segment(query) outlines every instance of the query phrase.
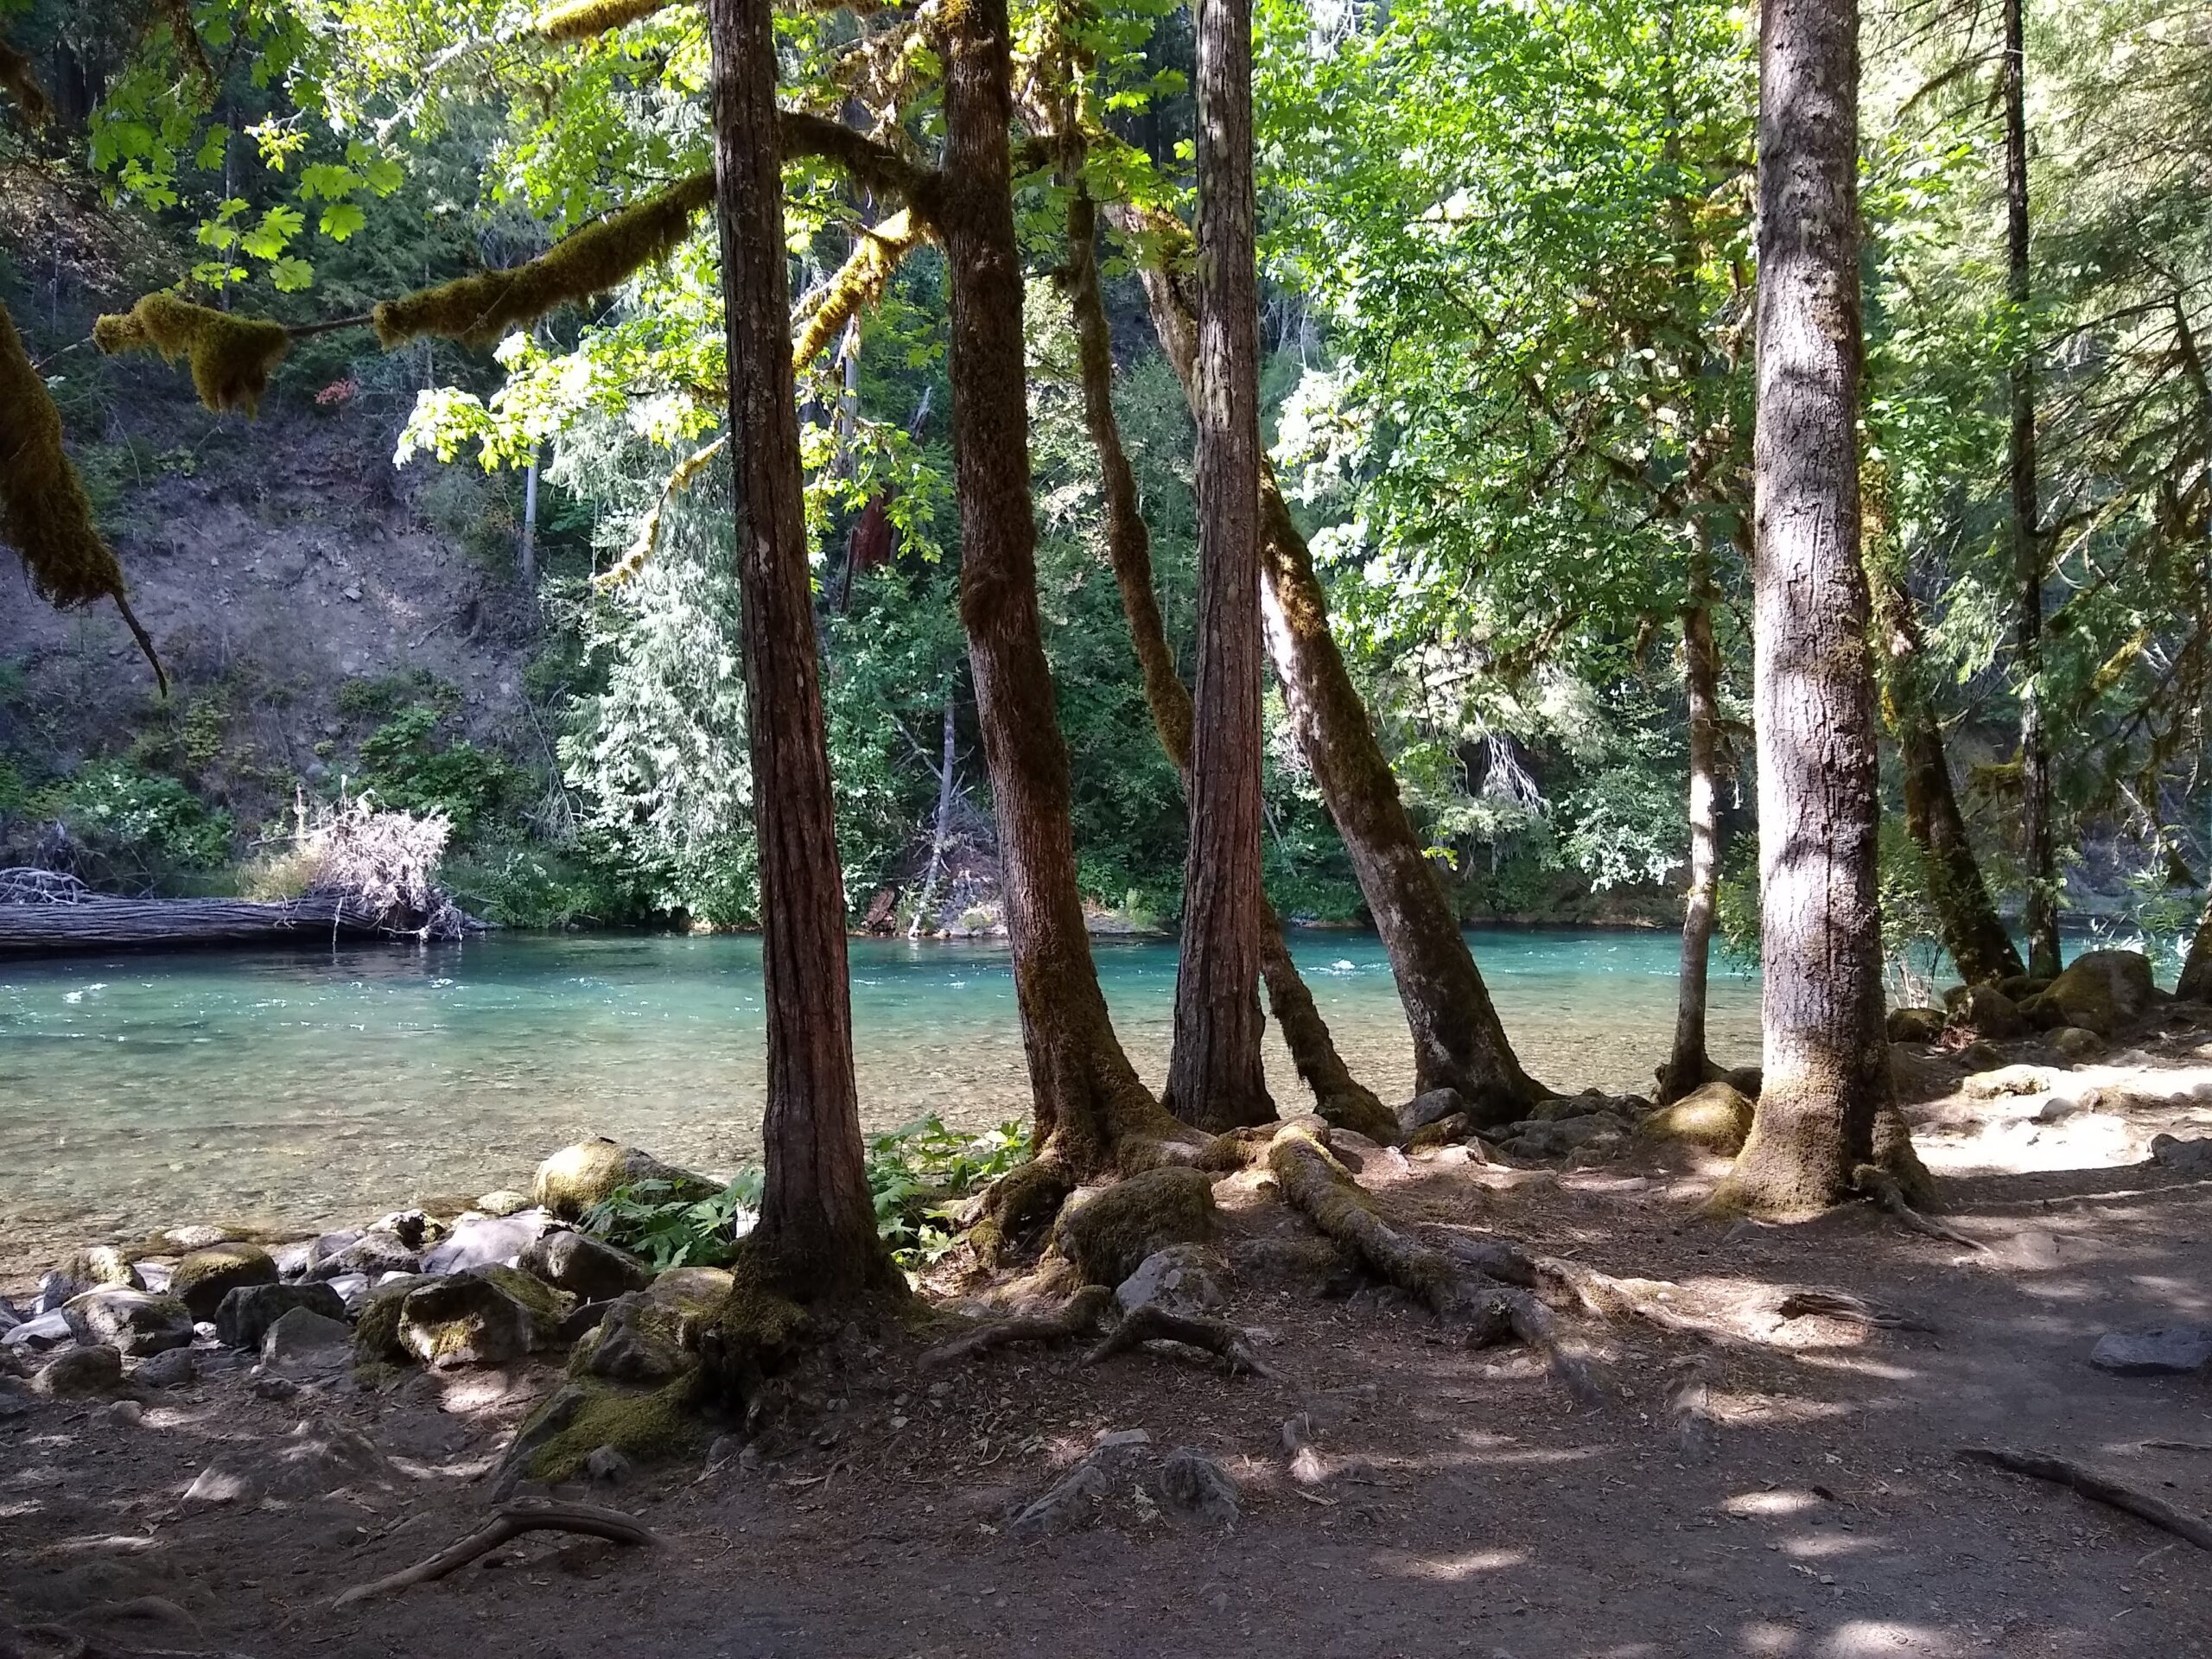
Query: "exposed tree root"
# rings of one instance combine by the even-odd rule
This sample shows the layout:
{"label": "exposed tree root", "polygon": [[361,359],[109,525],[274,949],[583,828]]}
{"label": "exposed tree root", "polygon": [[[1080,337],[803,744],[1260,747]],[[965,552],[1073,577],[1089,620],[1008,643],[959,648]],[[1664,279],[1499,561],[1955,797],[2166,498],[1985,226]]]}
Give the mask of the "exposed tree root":
{"label": "exposed tree root", "polygon": [[1113,1289],[1102,1284],[1082,1287],[1058,1309],[986,1324],[926,1350],[916,1362],[922,1370],[938,1369],[1016,1344],[1061,1342],[1090,1336],[1098,1330],[1113,1305]]}
{"label": "exposed tree root", "polygon": [[1777,1312],[1784,1320],[1810,1315],[1841,1319],[1871,1328],[1896,1329],[1934,1333],[1937,1327],[1919,1316],[1908,1312],[1887,1308],[1842,1292],[1816,1287],[1791,1291],[1778,1306]]}
{"label": "exposed tree root", "polygon": [[2212,1522],[2183,1512],[2162,1499],[2100,1476],[2075,1463],[2046,1454],[2000,1448],[1960,1447],[1955,1454],[1962,1461],[1993,1466],[2067,1487],[2095,1502],[2120,1510],[2212,1553]]}
{"label": "exposed tree root", "polygon": [[1560,1338],[1551,1311],[1534,1294],[1516,1287],[1499,1285],[1484,1292],[1477,1306],[1477,1318],[1469,1337],[1470,1346],[1487,1346],[1511,1337],[1541,1356],[1550,1374],[1580,1403],[1595,1406],[1605,1403],[1610,1396],[1597,1377],[1591,1361],[1577,1344]]}
{"label": "exposed tree root", "polygon": [[1316,1120],[1300,1119],[1287,1122],[1275,1133],[1268,1149],[1268,1164],[1284,1200],[1377,1276],[1418,1298],[1440,1315],[1449,1313],[1459,1298],[1463,1274],[1452,1257],[1383,1221],[1375,1211],[1370,1199],[1315,1132]]}
{"label": "exposed tree root", "polygon": [[1242,1370],[1268,1380],[1281,1380],[1281,1374],[1259,1359],[1248,1346],[1242,1331],[1221,1320],[1172,1313],[1154,1304],[1139,1307],[1122,1319],[1088,1355],[1084,1363],[1090,1365],[1149,1342],[1169,1341],[1199,1349],[1222,1358],[1232,1376]]}
{"label": "exposed tree root", "polygon": [[1933,1238],[1961,1245],[1983,1254],[1993,1254],[1990,1246],[1971,1236],[1926,1217],[1913,1207],[1896,1177],[1874,1164],[1861,1164],[1853,1172],[1853,1186],[1911,1230]]}
{"label": "exposed tree root", "polygon": [[1075,1173],[1065,1160],[1047,1152],[1011,1170],[982,1192],[969,1207],[968,1243],[979,1265],[987,1270],[998,1267],[1014,1240],[1050,1221],[1077,1185]]}
{"label": "exposed tree root", "polygon": [[659,1539],[629,1515],[597,1506],[518,1501],[501,1505],[492,1522],[446,1549],[408,1568],[346,1590],[332,1603],[334,1611],[365,1599],[440,1579],[518,1536],[539,1529],[574,1532],[630,1545],[657,1545]]}

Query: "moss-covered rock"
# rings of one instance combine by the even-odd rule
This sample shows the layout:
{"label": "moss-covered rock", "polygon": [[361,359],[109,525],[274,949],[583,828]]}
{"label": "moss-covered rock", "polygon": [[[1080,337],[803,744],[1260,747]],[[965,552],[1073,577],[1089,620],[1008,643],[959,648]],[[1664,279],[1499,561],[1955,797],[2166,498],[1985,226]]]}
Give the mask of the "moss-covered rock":
{"label": "moss-covered rock", "polygon": [[641,1292],[621,1295],[609,1306],[598,1325],[576,1344],[568,1366],[571,1376],[637,1383],[661,1383],[694,1372],[700,1365],[696,1351],[696,1331],[679,1307]]}
{"label": "moss-covered rock", "polygon": [[64,1268],[69,1279],[82,1288],[112,1287],[144,1290],[145,1285],[133,1265],[130,1252],[114,1246],[96,1246],[73,1255]]}
{"label": "moss-covered rock", "polygon": [[1886,1015],[1885,1030],[1889,1041],[1928,1043],[1939,1040],[1948,1022],[1945,1010],[1929,1007],[1910,1007],[1893,1009]]}
{"label": "moss-covered rock", "polygon": [[2003,1040],[2026,1035],[2030,1028],[2016,1003],[1990,985],[1958,986],[1945,994],[1949,1028],[1971,1032],[1984,1039]]}
{"label": "moss-covered rock", "polygon": [[2105,1052],[2107,1046],[2103,1039],[2092,1032],[2078,1027],[2063,1026],[2050,1031],[2045,1039],[2049,1045],[2068,1060],[2078,1064],[2095,1059]]}
{"label": "moss-covered rock", "polygon": [[620,1188],[651,1182],[667,1183],[672,1198],[695,1200],[712,1196],[721,1189],[703,1177],[666,1164],[644,1152],[600,1136],[567,1147],[543,1161],[535,1174],[532,1191],[535,1202],[563,1218],[574,1219]]}
{"label": "moss-covered rock", "polygon": [[2021,975],[2005,977],[1996,982],[1996,988],[2018,1003],[2023,1003],[2029,998],[2047,990],[2051,982],[2048,977]]}
{"label": "moss-covered rock", "polygon": [[2139,952],[2104,949],[2086,953],[2067,966],[2043,995],[2064,1016],[2063,1022],[2108,1039],[2151,1011],[2157,995],[2149,961]]}
{"label": "moss-covered rock", "polygon": [[1647,1141],[1680,1141],[1727,1156],[1739,1152],[1749,1134],[1755,1109],[1753,1103],[1727,1082],[1714,1080],[1678,1101],[1653,1111],[1638,1122],[1637,1135]]}
{"label": "moss-covered rock", "polygon": [[410,1356],[439,1370],[474,1363],[510,1363],[555,1342],[563,1320],[574,1306],[573,1299],[524,1272],[490,1264],[430,1281],[410,1291],[400,1305],[397,1332],[399,1345]]}
{"label": "moss-covered rock", "polygon": [[246,1286],[276,1283],[279,1276],[274,1259],[258,1244],[236,1242],[195,1250],[178,1262],[168,1293],[182,1300],[196,1321],[213,1321],[225,1297],[231,1290]]}
{"label": "moss-covered rock", "polygon": [[518,1445],[529,1444],[522,1466],[532,1478],[556,1483],[576,1478],[594,1450],[608,1446],[640,1464],[664,1460],[696,1451],[704,1442],[707,1427],[692,1411],[696,1384],[688,1377],[651,1389],[629,1389],[606,1382],[575,1382],[557,1392],[518,1434]]}
{"label": "moss-covered rock", "polygon": [[1211,1243],[1218,1232],[1218,1212],[1212,1196],[1213,1179],[1202,1170],[1166,1166],[1133,1175],[1068,1204],[1055,1226],[1052,1248],[1076,1265],[1084,1282],[1118,1286],[1153,1252],[1176,1243]]}
{"label": "moss-covered rock", "polygon": [[410,1275],[372,1289],[359,1307],[354,1325],[356,1363],[366,1365],[392,1365],[406,1363],[413,1357],[399,1338],[400,1317],[406,1296],[416,1289],[436,1282],[427,1275]]}
{"label": "moss-covered rock", "polygon": [[2048,1032],[2064,1027],[2068,1023],[2065,1010],[2045,992],[2038,992],[2023,999],[2017,1004],[2022,1015],[2034,1029]]}

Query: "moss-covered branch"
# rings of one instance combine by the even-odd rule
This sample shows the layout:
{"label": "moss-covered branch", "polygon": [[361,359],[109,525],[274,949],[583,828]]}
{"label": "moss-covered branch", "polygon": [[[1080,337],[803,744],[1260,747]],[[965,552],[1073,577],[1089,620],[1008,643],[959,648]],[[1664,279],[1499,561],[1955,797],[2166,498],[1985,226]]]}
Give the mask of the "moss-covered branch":
{"label": "moss-covered branch", "polygon": [[936,171],[914,163],[886,145],[833,118],[800,111],[784,111],[779,130],[785,159],[813,156],[840,167],[856,184],[902,200],[925,221],[936,220],[942,180]]}
{"label": "moss-covered branch", "polygon": [[266,390],[269,375],[289,350],[291,336],[283,325],[261,319],[231,315],[186,302],[168,292],[143,296],[128,314],[103,315],[96,321],[93,338],[102,351],[111,355],[130,350],[154,350],[172,362],[181,356],[189,358],[195,387],[205,406],[218,413],[235,410],[253,415]]}
{"label": "moss-covered branch", "polygon": [[489,346],[516,328],[526,327],[560,307],[613,288],[646,264],[665,257],[684,240],[695,216],[713,200],[714,182],[711,172],[701,172],[574,232],[548,251],[511,269],[459,278],[376,306],[372,316],[380,340],[387,349],[424,334],[451,338],[473,346]]}
{"label": "moss-covered branch", "polygon": [[874,305],[884,295],[901,261],[926,238],[927,226],[911,207],[900,210],[874,226],[862,228],[850,255],[819,295],[796,335],[793,355],[795,370],[803,372],[854,315]]}
{"label": "moss-covered branch", "polygon": [[554,43],[580,42],[653,16],[676,3],[677,0],[573,0],[569,3],[555,6],[539,15],[532,28],[540,37]]}
{"label": "moss-covered branch", "polygon": [[81,606],[102,598],[112,599],[166,691],[166,679],[149,636],[127,606],[120,564],[96,528],[80,480],[63,449],[60,416],[32,363],[8,312],[0,306],[0,536],[16,549],[40,596],[60,609]]}

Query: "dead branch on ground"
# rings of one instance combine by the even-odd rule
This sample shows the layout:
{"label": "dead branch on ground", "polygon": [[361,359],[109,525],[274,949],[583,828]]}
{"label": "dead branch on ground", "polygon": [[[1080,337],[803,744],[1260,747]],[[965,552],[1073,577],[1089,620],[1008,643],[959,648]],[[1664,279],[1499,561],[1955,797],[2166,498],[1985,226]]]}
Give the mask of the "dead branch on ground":
{"label": "dead branch on ground", "polygon": [[518,1500],[500,1506],[491,1522],[441,1552],[407,1568],[346,1590],[332,1603],[334,1611],[368,1598],[441,1579],[516,1537],[535,1531],[553,1530],[576,1533],[629,1545],[657,1546],[659,1538],[631,1516],[601,1507],[574,1503],[556,1504]]}
{"label": "dead branch on ground", "polygon": [[2088,1499],[2119,1510],[2212,1553],[2212,1523],[2183,1511],[2162,1499],[2102,1477],[2075,1463],[2046,1454],[1992,1447],[1958,1447],[1955,1455],[1962,1461],[1993,1466],[2069,1488]]}

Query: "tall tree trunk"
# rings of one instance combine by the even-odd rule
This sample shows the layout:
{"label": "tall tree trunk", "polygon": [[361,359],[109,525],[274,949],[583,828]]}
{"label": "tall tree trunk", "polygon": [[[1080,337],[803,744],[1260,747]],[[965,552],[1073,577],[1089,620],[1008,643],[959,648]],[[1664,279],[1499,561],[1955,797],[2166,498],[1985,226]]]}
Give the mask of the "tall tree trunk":
{"label": "tall tree trunk", "polygon": [[957,703],[954,687],[948,683],[944,707],[939,786],[930,861],[907,938],[917,938],[922,931],[925,916],[932,904],[949,842],[950,814],[955,794],[956,725]]}
{"label": "tall tree trunk", "polygon": [[2208,895],[2208,901],[2192,939],[2176,987],[2176,996],[2182,1001],[2212,1003],[2212,895]]}
{"label": "tall tree trunk", "polygon": [[961,607],[999,831],[1008,933],[1034,1101],[1039,1156],[1027,1174],[1001,1186],[995,1226],[980,1245],[988,1256],[1000,1230],[1037,1218],[1079,1178],[1158,1161],[1201,1138],[1160,1109],[1138,1078],[1114,1033],[1095,969],[1075,872],[1068,754],[1055,716],[1056,694],[1041,640],[1036,588],[1022,321],[1023,288],[1010,191],[1010,60],[1007,0],[974,0],[948,15],[944,162],[938,213],[950,277],[952,422],[956,490],[962,533]]}
{"label": "tall tree trunk", "polygon": [[2030,228],[2024,98],[2024,0],[2005,0],[2003,74],[2008,288],[2017,332],[2008,376],[2010,505],[2008,525],[2018,585],[2017,652],[2020,686],[2023,854],[2028,880],[2024,921],[2029,940],[2029,972],[2041,977],[2056,977],[2061,967],[2049,752],[2043,721],[2041,683],[2044,564],[2039,517],[2031,302]]}
{"label": "tall tree trunk", "polygon": [[1875,851],[1878,820],[1872,678],[1866,645],[1870,598],[1859,555],[1860,509],[1856,424],[1861,364],[1856,184],[1858,59],[1856,0],[1764,0],[1760,40],[1754,591],[1763,950],[1764,1086],[1749,1140],[1713,1200],[1717,1207],[1785,1214],[1821,1209],[1853,1192],[1860,1165],[1884,1161],[1914,1186],[1924,1184],[1895,1108],[1885,1034]]}
{"label": "tall tree trunk", "polygon": [[525,592],[534,594],[537,583],[537,565],[536,550],[539,476],[539,451],[534,447],[526,467],[524,505],[518,549],[519,574]]}
{"label": "tall tree trunk", "polygon": [[1718,890],[1717,792],[1719,665],[1713,630],[1708,563],[1701,546],[1694,554],[1690,575],[1691,601],[1683,616],[1685,681],[1688,721],[1688,875],[1681,947],[1676,1026],[1671,1054],[1657,1081],[1661,1103],[1676,1101],[1703,1085],[1709,1069],[1707,1033],[1710,954]]}
{"label": "tall tree trunk", "polygon": [[1269,1121],[1275,1115],[1264,1077],[1257,985],[1260,955],[1262,652],[1258,602],[1258,307],[1253,170],[1250,0],[1198,0],[1197,153],[1199,341],[1196,378],[1198,605],[1195,715],[1188,781],[1190,832],[1171,1062],[1162,1105],[1183,1120],[1215,1132]]}
{"label": "tall tree trunk", "polygon": [[1914,600],[1891,571],[1870,570],[1878,638],[1881,643],[1883,706],[1898,750],[1908,834],[1923,856],[1930,897],[1945,949],[1967,983],[1989,983],[2023,973],[2022,961],[1993,906],[1959,806],[1941,732],[1923,683],[1919,658],[1922,638]]}
{"label": "tall tree trunk", "polygon": [[[1262,601],[1271,657],[1294,728],[1349,854],[1365,901],[1388,952],[1413,1039],[1417,1091],[1448,1086],[1462,1092],[1479,1124],[1496,1125],[1521,1116],[1548,1092],[1523,1071],[1511,1049],[1451,906],[1405,810],[1398,786],[1329,628],[1326,601],[1308,550],[1265,459],[1260,471]],[[1196,341],[1192,309],[1171,273],[1148,264],[1141,271],[1156,331],[1187,392],[1193,387]],[[1149,228],[1142,219],[1131,218],[1131,228]]]}
{"label": "tall tree trunk", "polygon": [[879,1241],[865,1172],[852,1056],[844,905],[819,682],[791,345],[770,0],[709,0],[717,215],[722,259],[744,668],[762,906],[768,1098],[763,1131],[766,1176],[756,1247],[781,1283],[810,1294],[847,1294],[887,1280],[892,1270]]}
{"label": "tall tree trunk", "polygon": [[[1077,187],[1069,199],[1066,280],[1077,344],[1087,428],[1101,464],[1105,549],[1117,583],[1147,703],[1163,749],[1180,776],[1188,779],[1193,709],[1164,628],[1154,585],[1148,529],[1140,510],[1136,481],[1122,440],[1112,398],[1113,369],[1109,327],[1097,276],[1096,206],[1086,190]],[[1273,1013],[1300,1079],[1313,1095],[1318,1113],[1332,1124],[1381,1141],[1396,1138],[1397,1121],[1373,1093],[1353,1078],[1289,952],[1281,925],[1262,894],[1259,967]]]}

